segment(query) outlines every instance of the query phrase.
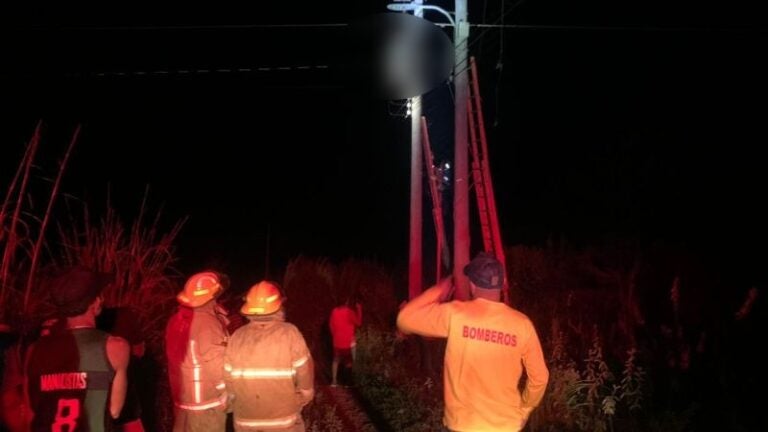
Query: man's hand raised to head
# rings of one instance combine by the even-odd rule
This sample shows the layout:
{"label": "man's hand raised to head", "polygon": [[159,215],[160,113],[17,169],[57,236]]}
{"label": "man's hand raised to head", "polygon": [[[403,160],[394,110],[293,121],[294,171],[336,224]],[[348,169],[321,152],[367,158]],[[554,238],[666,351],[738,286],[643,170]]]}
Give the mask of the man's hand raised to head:
{"label": "man's hand raised to head", "polygon": [[453,295],[455,291],[455,286],[453,282],[453,276],[451,275],[441,280],[438,284],[441,290],[441,294],[439,298],[439,302],[443,303],[451,301],[453,299]]}

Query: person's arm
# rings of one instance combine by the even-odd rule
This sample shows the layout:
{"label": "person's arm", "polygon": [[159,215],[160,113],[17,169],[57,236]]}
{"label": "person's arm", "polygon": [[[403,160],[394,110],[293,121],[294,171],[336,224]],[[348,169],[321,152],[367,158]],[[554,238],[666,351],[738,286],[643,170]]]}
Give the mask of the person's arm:
{"label": "person's arm", "polygon": [[227,331],[224,325],[216,316],[206,313],[195,313],[189,334],[190,339],[188,348],[191,352],[194,349],[193,358],[196,362],[201,364],[213,361],[222,361],[227,344]]}
{"label": "person's arm", "polygon": [[[22,407],[22,411],[21,415],[25,418],[25,424],[30,425],[34,416],[34,412],[33,408],[35,405],[31,399],[29,387],[29,363],[33,349],[36,345],[32,344],[28,349],[24,359],[23,372],[22,388],[24,405]],[[16,360],[16,364],[20,363]]]}
{"label": "person's arm", "polygon": [[314,363],[305,341],[298,329],[295,329],[295,333],[291,343],[291,356],[292,366],[295,373],[296,381],[296,391],[301,396],[302,406],[307,404],[314,398]]}
{"label": "person's arm", "polygon": [[227,392],[223,367],[227,345],[227,334],[220,321],[216,319],[209,319],[211,320],[201,322],[201,327],[193,328],[197,333],[193,344],[190,340],[189,350],[194,352],[190,353],[195,363],[200,365],[209,364],[214,368],[206,367],[211,374],[218,373],[218,375],[208,375],[204,378],[213,380],[216,387],[221,396]]}
{"label": "person's arm", "polygon": [[113,336],[109,336],[107,340],[107,356],[110,363],[115,372],[111,390],[109,412],[113,418],[118,418],[125,402],[128,384],[127,371],[130,358],[130,346],[126,340],[122,338]]}
{"label": "person's arm", "polygon": [[405,334],[413,333],[429,337],[448,337],[449,323],[451,307],[450,303],[441,303],[441,299],[445,297],[445,293],[452,289],[452,278],[448,277],[439,282],[437,285],[425,291],[420,295],[409,302],[400,310],[397,319],[397,327]]}
{"label": "person's arm", "polygon": [[233,381],[231,374],[233,360],[230,351],[230,345],[225,349],[224,360],[224,367],[223,365],[224,373],[224,380],[225,386],[224,390],[227,395],[225,407],[225,411],[228,413],[232,412],[233,405],[232,402],[234,399],[234,392],[232,391]]}
{"label": "person's arm", "polygon": [[525,388],[522,393],[522,403],[521,407],[527,415],[539,404],[545,392],[549,378],[549,374],[543,354],[541,345],[535,329],[532,323],[528,320],[528,328],[529,336],[522,350],[522,361],[528,377]]}
{"label": "person's arm", "polygon": [[198,333],[194,343],[195,355],[197,360],[202,363],[206,363],[210,361],[219,360],[223,358],[226,347],[226,334],[223,328],[207,327]]}

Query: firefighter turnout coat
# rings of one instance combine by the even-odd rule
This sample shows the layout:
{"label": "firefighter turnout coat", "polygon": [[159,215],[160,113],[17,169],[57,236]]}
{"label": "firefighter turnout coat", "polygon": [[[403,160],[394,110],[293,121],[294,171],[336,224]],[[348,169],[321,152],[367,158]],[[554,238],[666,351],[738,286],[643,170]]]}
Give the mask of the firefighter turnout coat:
{"label": "firefighter turnout coat", "polygon": [[285,322],[281,311],[270,317],[262,317],[254,320],[235,331],[230,340],[225,355],[225,374],[228,392],[233,396],[232,407],[235,429],[239,431],[269,431],[273,430],[304,431],[301,415],[301,408],[312,400],[314,392],[314,365],[303,336],[295,326]]}
{"label": "firefighter turnout coat", "polygon": [[179,307],[178,311],[170,320],[166,329],[166,352],[168,360],[168,371],[172,394],[177,410],[192,412],[202,412],[213,408],[224,413],[227,398],[223,378],[224,353],[228,338],[226,317],[214,301],[197,308]]}

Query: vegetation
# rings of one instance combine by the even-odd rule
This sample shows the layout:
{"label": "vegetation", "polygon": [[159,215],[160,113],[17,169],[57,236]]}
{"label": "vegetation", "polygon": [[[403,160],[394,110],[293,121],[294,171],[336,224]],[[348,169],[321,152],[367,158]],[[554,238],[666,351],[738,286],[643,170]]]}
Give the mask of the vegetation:
{"label": "vegetation", "polygon": [[[535,247],[516,246],[506,250],[512,303],[533,320],[543,343],[551,374],[548,392],[526,427],[531,431],[681,431],[714,428],[725,430],[754,430],[765,422],[751,395],[763,383],[750,372],[763,369],[755,352],[764,318],[757,288],[747,286],[736,289],[712,276],[716,270],[672,247],[615,243],[575,249],[564,244]],[[41,280],[49,269],[78,263],[115,275],[115,283],[105,291],[107,305],[133,307],[148,341],[148,381],[156,383],[153,394],[144,395],[154,407],[147,430],[169,431],[171,412],[165,374],[163,327],[175,306],[174,297],[183,279],[174,269],[176,240],[184,221],[163,228],[161,213],[149,210],[146,193],[136,218],[126,224],[108,202],[100,216],[90,214],[88,205],[59,192],[68,159],[80,131],[75,131],[50,182],[36,172],[35,158],[41,143],[42,125],[38,125],[23,153],[17,170],[6,186],[0,216],[0,324],[11,324],[22,341],[5,355],[4,393],[18,391],[18,370],[24,345],[37,336],[40,323],[52,313]],[[396,294],[404,279],[403,273],[371,261],[349,259],[338,264],[326,259],[299,256],[288,264],[281,279],[287,298],[287,318],[302,330],[316,361],[319,383],[327,382],[332,352],[327,322],[331,309],[351,296],[362,301],[365,323],[358,336],[358,355],[353,374],[356,392],[380,431],[437,431],[442,419],[442,358],[445,343],[400,335],[394,325],[400,299]],[[305,411],[309,431],[344,430],[337,408],[320,395]],[[46,198],[45,205],[36,205],[34,192]]]}

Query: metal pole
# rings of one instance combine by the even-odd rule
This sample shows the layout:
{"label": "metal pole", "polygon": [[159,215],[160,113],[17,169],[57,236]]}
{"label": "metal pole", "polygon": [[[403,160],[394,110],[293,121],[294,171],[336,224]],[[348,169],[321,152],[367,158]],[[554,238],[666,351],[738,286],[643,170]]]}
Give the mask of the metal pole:
{"label": "metal pole", "polygon": [[[410,195],[410,230],[409,263],[409,299],[412,299],[420,294],[422,289],[422,168],[421,118],[422,114],[421,105],[422,99],[419,95],[411,99],[411,172]],[[421,17],[423,13],[421,9],[415,9],[414,16]],[[421,4],[424,0],[414,0],[414,4]]]}
{"label": "metal pole", "polygon": [[463,273],[463,268],[469,261],[470,232],[469,228],[468,151],[467,132],[468,64],[468,46],[469,26],[467,14],[467,0],[455,0],[455,15],[454,40],[455,54],[454,77],[455,134],[454,175],[454,264],[453,273],[456,286],[456,299],[465,300],[469,298],[469,284]]}

